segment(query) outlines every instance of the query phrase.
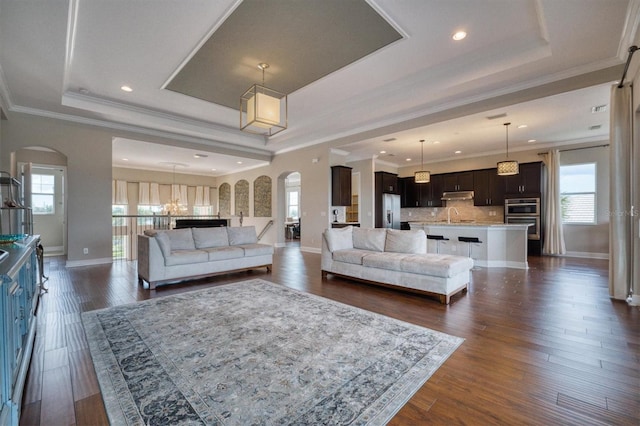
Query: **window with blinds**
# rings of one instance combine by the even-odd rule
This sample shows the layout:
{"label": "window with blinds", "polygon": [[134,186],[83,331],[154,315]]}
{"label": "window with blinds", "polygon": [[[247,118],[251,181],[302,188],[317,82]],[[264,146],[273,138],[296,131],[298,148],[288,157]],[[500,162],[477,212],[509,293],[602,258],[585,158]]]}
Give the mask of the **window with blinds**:
{"label": "window with blinds", "polygon": [[560,167],[560,195],[563,223],[568,224],[596,224],[596,163],[586,163],[580,164],[565,165]]}

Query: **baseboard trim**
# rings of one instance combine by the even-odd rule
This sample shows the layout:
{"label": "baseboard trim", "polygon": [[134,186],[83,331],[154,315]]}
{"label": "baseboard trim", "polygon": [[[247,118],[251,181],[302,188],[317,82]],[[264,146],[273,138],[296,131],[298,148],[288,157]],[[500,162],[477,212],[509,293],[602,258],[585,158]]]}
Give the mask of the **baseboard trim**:
{"label": "baseboard trim", "polygon": [[101,258],[84,260],[66,261],[66,267],[69,268],[87,266],[99,265],[104,264],[108,264],[113,262],[113,260],[110,256],[109,258]]}
{"label": "baseboard trim", "polygon": [[285,247],[287,246],[286,243],[276,243],[275,242],[274,247],[278,248],[281,247]]}
{"label": "baseboard trim", "polygon": [[588,258],[608,260],[609,258],[609,253],[605,253],[585,252],[575,252],[569,251],[564,254],[565,255],[560,255],[560,257],[567,257]]}

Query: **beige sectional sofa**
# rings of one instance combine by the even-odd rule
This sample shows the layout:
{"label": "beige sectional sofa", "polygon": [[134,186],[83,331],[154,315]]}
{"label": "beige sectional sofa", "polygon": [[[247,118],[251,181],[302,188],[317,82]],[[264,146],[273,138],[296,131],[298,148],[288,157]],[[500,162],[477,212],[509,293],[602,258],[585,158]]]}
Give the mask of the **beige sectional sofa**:
{"label": "beige sectional sofa", "polygon": [[146,231],[144,235],[138,235],[138,275],[139,283],[148,282],[150,289],[155,289],[158,284],[178,281],[222,273],[265,267],[270,271],[272,266],[274,250],[272,246],[258,243],[255,226],[245,227],[185,228],[183,229]]}
{"label": "beige sectional sofa", "polygon": [[399,230],[379,228],[371,229],[352,227],[325,230],[322,243],[322,273],[323,277],[330,273],[378,284],[387,285],[438,296],[441,303],[448,304],[451,296],[461,291],[466,291],[470,280],[470,271],[473,266],[473,259],[466,257],[438,254],[426,254],[426,235],[423,230]]}

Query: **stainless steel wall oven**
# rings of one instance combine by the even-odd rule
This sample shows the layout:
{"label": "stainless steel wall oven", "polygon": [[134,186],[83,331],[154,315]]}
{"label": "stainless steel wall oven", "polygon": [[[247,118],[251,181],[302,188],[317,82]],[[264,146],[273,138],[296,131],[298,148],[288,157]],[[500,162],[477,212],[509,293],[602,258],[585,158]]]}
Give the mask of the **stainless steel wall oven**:
{"label": "stainless steel wall oven", "polygon": [[528,231],[528,238],[531,240],[540,240],[541,236],[541,219],[540,198],[514,198],[505,200],[505,223],[516,224],[530,224]]}

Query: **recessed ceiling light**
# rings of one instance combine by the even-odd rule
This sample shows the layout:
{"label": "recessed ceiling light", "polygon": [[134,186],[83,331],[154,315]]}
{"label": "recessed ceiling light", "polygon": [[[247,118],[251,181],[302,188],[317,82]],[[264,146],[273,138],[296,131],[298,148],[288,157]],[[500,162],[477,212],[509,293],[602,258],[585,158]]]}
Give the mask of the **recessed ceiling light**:
{"label": "recessed ceiling light", "polygon": [[218,169],[212,168],[211,171],[215,171]]}
{"label": "recessed ceiling light", "polygon": [[532,143],[537,141],[535,139],[531,139],[527,141],[529,142],[527,143]]}
{"label": "recessed ceiling light", "polygon": [[241,161],[237,161],[237,164],[243,164],[243,162]]}
{"label": "recessed ceiling light", "polygon": [[467,35],[468,34],[464,31],[457,31],[457,32],[453,34],[452,39],[456,41],[459,41],[464,39]]}
{"label": "recessed ceiling light", "polygon": [[406,158],[407,163],[409,161],[411,161],[411,158]]}
{"label": "recessed ceiling light", "polygon": [[197,153],[193,155],[195,159],[196,158],[207,158],[208,156],[209,155]]}
{"label": "recessed ceiling light", "polygon": [[433,144],[440,144],[440,141],[434,141]]}
{"label": "recessed ceiling light", "polygon": [[518,125],[519,130],[520,129],[529,127],[525,124],[520,124],[522,125]]}
{"label": "recessed ceiling light", "polygon": [[383,151],[378,152],[381,154],[386,154],[386,151],[383,150]]}
{"label": "recessed ceiling light", "polygon": [[130,86],[126,85],[122,85],[124,86],[121,86],[121,90],[127,92],[132,92],[133,90]]}
{"label": "recessed ceiling light", "polygon": [[129,159],[127,158],[122,158],[123,161],[129,161]]}
{"label": "recessed ceiling light", "polygon": [[457,154],[461,154],[463,152],[459,150],[458,150],[453,153]]}

